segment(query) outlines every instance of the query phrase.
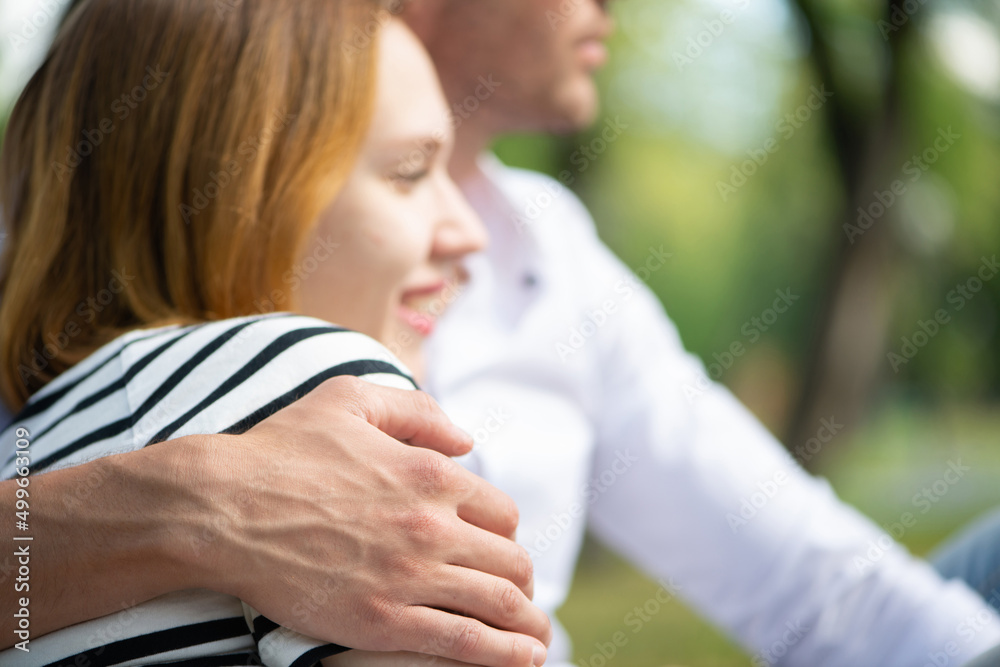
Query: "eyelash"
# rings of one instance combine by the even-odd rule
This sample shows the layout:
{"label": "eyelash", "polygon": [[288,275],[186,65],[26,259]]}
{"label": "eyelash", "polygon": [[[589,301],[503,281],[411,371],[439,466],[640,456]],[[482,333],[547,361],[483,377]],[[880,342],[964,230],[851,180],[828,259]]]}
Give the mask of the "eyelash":
{"label": "eyelash", "polygon": [[400,173],[395,176],[396,180],[414,183],[419,181],[429,175],[431,169],[425,168],[408,174],[404,174]]}

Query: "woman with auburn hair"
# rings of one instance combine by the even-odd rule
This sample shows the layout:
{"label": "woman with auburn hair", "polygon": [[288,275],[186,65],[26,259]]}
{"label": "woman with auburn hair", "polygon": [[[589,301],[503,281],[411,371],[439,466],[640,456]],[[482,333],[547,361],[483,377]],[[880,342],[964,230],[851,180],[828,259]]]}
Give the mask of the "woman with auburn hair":
{"label": "woman with auburn hair", "polygon": [[[14,109],[0,163],[0,198],[9,234],[0,279],[0,391],[20,412],[0,442],[26,444],[6,451],[0,474],[7,479],[64,468],[193,433],[250,434],[261,421],[337,376],[353,376],[391,387],[413,389],[414,380],[376,338],[419,371],[421,342],[463,278],[458,260],[483,244],[483,231],[445,171],[452,138],[445,105],[431,65],[415,38],[395,21],[382,28],[381,43],[352,40],[357,30],[369,31],[377,4],[366,0],[250,0],[224,5],[188,0],[88,0],[76,9]],[[284,614],[271,620],[255,612],[254,587],[233,570],[228,581],[206,581],[204,587],[126,603],[127,610],[31,639],[30,653],[11,647],[0,658],[24,665],[184,664],[306,666],[345,650],[318,638],[320,609],[339,593],[335,570],[310,599],[291,599]],[[517,604],[518,616],[510,617],[511,601],[527,600],[511,582],[522,555],[511,541],[490,535],[509,549],[511,568],[485,574],[456,550],[446,591],[430,588],[406,612],[423,615],[453,613],[477,617],[475,636],[442,648],[445,637],[426,637],[426,653],[462,657],[477,651],[485,665],[542,664],[545,646],[515,633],[547,638],[548,621],[536,607]],[[286,526],[247,524],[246,541],[299,531],[293,506]],[[494,579],[500,595],[490,609],[472,606],[464,592]],[[209,533],[193,544],[176,546],[179,567],[196,552],[220,547]],[[395,650],[402,642],[387,635],[360,649]],[[251,495],[236,504],[242,514],[254,513]],[[414,547],[427,536],[414,526]],[[364,523],[366,507],[349,508]],[[317,548],[315,568],[323,567],[325,555]],[[368,557],[359,540],[354,560]],[[278,580],[295,574],[277,567]]]}

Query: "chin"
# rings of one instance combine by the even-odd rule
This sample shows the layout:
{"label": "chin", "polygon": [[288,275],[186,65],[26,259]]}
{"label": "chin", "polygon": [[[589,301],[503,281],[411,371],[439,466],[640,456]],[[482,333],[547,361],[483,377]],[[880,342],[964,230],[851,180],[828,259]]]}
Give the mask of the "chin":
{"label": "chin", "polygon": [[585,130],[596,122],[600,109],[599,97],[596,86],[590,75],[584,75],[563,88],[561,94],[551,100],[552,112],[549,116],[550,122],[546,123],[545,131],[565,134],[571,134]]}

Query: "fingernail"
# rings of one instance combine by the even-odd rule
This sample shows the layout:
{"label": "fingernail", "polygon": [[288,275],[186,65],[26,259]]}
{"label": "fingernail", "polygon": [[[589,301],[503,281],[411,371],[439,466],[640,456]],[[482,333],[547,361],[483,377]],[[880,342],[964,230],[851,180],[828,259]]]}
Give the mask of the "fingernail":
{"label": "fingernail", "polygon": [[540,645],[536,645],[533,650],[533,667],[539,667],[543,665],[546,659],[547,653],[545,648]]}

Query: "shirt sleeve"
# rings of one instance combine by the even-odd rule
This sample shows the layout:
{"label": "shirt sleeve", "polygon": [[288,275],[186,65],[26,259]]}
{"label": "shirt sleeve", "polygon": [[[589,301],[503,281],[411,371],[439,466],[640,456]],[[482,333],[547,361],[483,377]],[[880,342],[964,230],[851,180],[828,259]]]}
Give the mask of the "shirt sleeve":
{"label": "shirt sleeve", "polygon": [[600,489],[588,520],[597,537],[668,586],[751,651],[753,665],[916,665],[940,654],[957,665],[1000,642],[1000,617],[961,581],[945,581],[857,511],[838,499],[826,481],[807,474],[776,440],[724,387],[708,380],[702,363],[687,352],[655,296],[588,230],[587,253],[580,263],[600,285],[621,285],[618,311],[599,329],[596,364],[600,388],[594,411],[597,439],[593,473],[615,468],[622,460],[635,461],[622,481]]}
{"label": "shirt sleeve", "polygon": [[244,602],[243,604],[244,614],[257,646],[262,665],[266,667],[311,667],[324,658],[350,650],[345,647],[315,639],[283,627],[268,619]]}

